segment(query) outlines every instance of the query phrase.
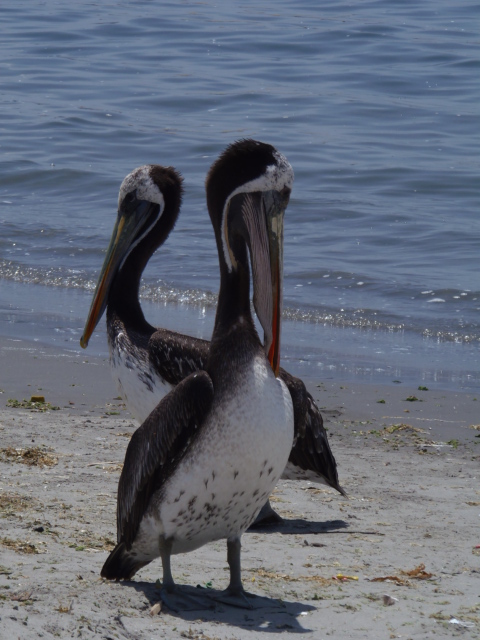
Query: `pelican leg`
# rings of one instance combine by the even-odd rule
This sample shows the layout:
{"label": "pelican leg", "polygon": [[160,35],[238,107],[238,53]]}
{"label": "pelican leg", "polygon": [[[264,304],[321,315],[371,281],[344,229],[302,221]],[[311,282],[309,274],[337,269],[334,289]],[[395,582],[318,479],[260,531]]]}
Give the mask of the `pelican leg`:
{"label": "pelican leg", "polygon": [[160,598],[163,604],[164,604],[171,610],[177,612],[180,610],[178,608],[173,602],[168,594],[173,594],[175,587],[175,583],[171,571],[171,553],[172,543],[171,539],[166,539],[162,534],[159,538],[159,547],[162,564],[163,574],[161,591],[160,592]]}
{"label": "pelican leg", "polygon": [[236,607],[250,609],[254,608],[249,598],[255,598],[255,594],[248,594],[243,587],[241,577],[241,542],[240,537],[236,537],[227,539],[227,560],[230,570],[230,583],[226,590],[221,593],[215,600]]}
{"label": "pelican leg", "polygon": [[159,539],[159,546],[163,572],[162,587],[168,593],[172,593],[175,588],[175,583],[171,571],[171,555],[172,543],[171,539],[167,539],[162,535]]}
{"label": "pelican leg", "polygon": [[270,503],[269,498],[260,511],[255,520],[250,526],[250,529],[263,528],[261,527],[282,523],[283,519],[275,512]]}
{"label": "pelican leg", "polygon": [[159,539],[159,548],[163,571],[162,585],[160,593],[160,598],[163,604],[167,606],[170,610],[177,613],[183,610],[203,610],[213,608],[210,598],[191,595],[182,591],[181,593],[178,587],[174,582],[171,570],[171,561],[172,539],[167,539],[162,535]]}
{"label": "pelican leg", "polygon": [[227,589],[233,594],[243,593],[244,591],[241,579],[241,541],[239,537],[227,540],[227,560],[230,570],[230,583]]}

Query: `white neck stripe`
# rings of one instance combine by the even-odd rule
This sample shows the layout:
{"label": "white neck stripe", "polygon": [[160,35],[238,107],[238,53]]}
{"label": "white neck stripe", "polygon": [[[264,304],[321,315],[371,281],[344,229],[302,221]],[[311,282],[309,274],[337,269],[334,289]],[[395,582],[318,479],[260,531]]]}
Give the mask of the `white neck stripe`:
{"label": "white neck stripe", "polygon": [[224,256],[229,272],[231,272],[233,267],[232,258],[228,244],[226,223],[228,207],[232,198],[240,193],[262,192],[275,190],[280,191],[287,186],[290,190],[293,186],[294,174],[293,169],[284,155],[275,150],[274,155],[277,164],[267,166],[265,173],[251,181],[237,187],[228,198],[225,203],[222,214],[221,231],[222,244]]}

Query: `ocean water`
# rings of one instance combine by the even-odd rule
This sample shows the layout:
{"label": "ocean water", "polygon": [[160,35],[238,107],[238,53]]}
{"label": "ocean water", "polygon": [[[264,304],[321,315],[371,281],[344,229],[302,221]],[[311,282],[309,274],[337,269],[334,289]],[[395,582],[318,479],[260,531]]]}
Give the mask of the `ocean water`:
{"label": "ocean water", "polygon": [[[146,268],[143,294],[147,317],[158,326],[170,326],[208,338],[212,327],[218,281],[216,249],[205,203],[204,178],[211,164],[228,143],[247,136],[272,143],[287,156],[295,171],[295,183],[285,222],[284,365],[304,376],[387,382],[399,379],[451,388],[477,388],[480,382],[479,168],[480,60],[478,45],[478,4],[462,0],[323,2],[312,0],[193,2],[120,1],[63,3],[52,0],[34,3],[6,0],[1,4],[0,181],[0,335],[27,338],[79,350],[78,342],[116,214],[118,188],[124,176],[141,163],[173,164],[185,177],[185,201],[175,231]],[[88,348],[93,353],[106,353],[103,323]]]}

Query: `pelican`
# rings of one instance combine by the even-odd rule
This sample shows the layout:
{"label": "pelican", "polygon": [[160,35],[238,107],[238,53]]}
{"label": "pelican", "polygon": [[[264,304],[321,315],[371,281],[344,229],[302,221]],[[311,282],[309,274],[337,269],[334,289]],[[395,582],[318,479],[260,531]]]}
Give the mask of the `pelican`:
{"label": "pelican", "polygon": [[[182,197],[182,178],[173,168],[154,165],[147,165],[136,169],[125,178],[119,190],[117,218],[80,343],[85,349],[93,332],[106,308],[111,370],[119,392],[128,409],[140,424],[144,422],[162,398],[191,373],[205,369],[210,347],[210,342],[165,329],[156,329],[146,321],[139,300],[139,292],[142,273],[152,254],[164,243],[175,224],[179,213]],[[288,462],[282,474],[282,479],[307,480],[331,486],[345,496],[344,490],[339,484],[335,458],[331,451],[320,411],[302,381],[280,367],[279,376],[290,390],[294,408],[295,438]],[[282,520],[267,501],[254,526],[261,526]]]}
{"label": "pelican", "polygon": [[[279,377],[283,266],[283,218],[293,182],[293,171],[286,158],[272,146],[251,140],[243,140],[229,146],[211,168],[206,181],[207,203],[216,238],[220,267],[220,289],[213,333],[205,368],[189,375],[167,394],[134,434],[128,446],[118,488],[117,525],[117,544],[102,568],[101,575],[109,579],[129,579],[143,566],[159,556],[163,562],[163,598],[175,590],[170,561],[173,554],[189,552],[213,540],[226,539],[230,581],[221,601],[251,607],[242,585],[240,556],[242,534],[254,520],[285,468],[294,438],[293,402],[287,386]],[[254,306],[265,335],[263,344],[257,334],[250,307],[250,257]]]}

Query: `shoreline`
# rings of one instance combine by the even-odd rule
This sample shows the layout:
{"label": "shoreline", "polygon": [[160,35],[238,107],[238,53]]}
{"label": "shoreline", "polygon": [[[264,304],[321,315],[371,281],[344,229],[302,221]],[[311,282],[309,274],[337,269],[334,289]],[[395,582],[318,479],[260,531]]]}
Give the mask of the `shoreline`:
{"label": "shoreline", "polygon": [[[435,337],[426,337],[407,331],[393,332],[370,328],[336,327],[284,318],[282,325],[282,367],[305,380],[323,380],[367,384],[394,384],[395,379],[414,387],[421,385],[434,389],[477,391],[480,387],[480,352],[476,343],[439,342]],[[79,342],[86,316],[91,302],[92,292],[86,290],[2,281],[4,289],[0,298],[0,339],[35,340],[36,345],[46,345],[89,357],[108,357],[105,323],[102,319],[93,336],[87,351],[80,351]],[[209,305],[143,301],[142,306],[146,318],[151,324],[209,340],[213,329],[215,309]]]}
{"label": "shoreline", "polygon": [[[55,348],[0,340],[0,345],[2,370],[0,436],[0,516],[2,524],[0,574],[0,623],[7,637],[36,638],[74,637],[117,638],[185,637],[200,640],[255,640],[275,631],[287,639],[301,633],[312,640],[333,635],[343,638],[407,638],[422,640],[443,635],[480,638],[480,556],[478,528],[480,513],[479,465],[480,455],[477,403],[472,394],[416,390],[402,384],[386,386],[306,381],[323,414],[346,499],[327,487],[308,482],[280,481],[271,500],[285,523],[269,530],[246,532],[242,538],[243,581],[247,590],[257,595],[258,610],[246,611],[218,604],[213,610],[150,613],[158,601],[156,581],[161,575],[160,561],[149,564],[129,583],[107,583],[99,577],[99,571],[115,541],[116,488],[128,439],[137,426],[118,398],[106,359],[59,353]],[[228,581],[225,542],[221,541],[172,559],[174,579],[188,590],[199,584],[221,591]],[[38,392],[59,409],[39,412],[6,406],[10,396],[20,401]],[[420,400],[409,402],[405,397],[414,392]]]}
{"label": "shoreline", "polygon": [[[470,426],[480,424],[480,395],[469,390],[460,389],[456,391],[432,388],[422,384],[417,386],[399,381],[389,383],[359,382],[348,380],[327,379],[321,380],[305,377],[304,382],[320,408],[326,424],[332,414],[350,422],[380,423],[382,427],[411,422],[414,427],[430,432],[438,440],[458,439],[462,442],[472,441],[475,435]],[[81,413],[89,407],[103,407],[107,404],[121,404],[118,393],[111,376],[108,356],[99,356],[86,350],[73,351],[34,342],[0,336],[0,364],[4,373],[0,386],[0,406],[5,407],[8,399],[23,400],[37,394],[44,395],[47,402]],[[296,368],[288,368],[295,375],[302,376]]]}

